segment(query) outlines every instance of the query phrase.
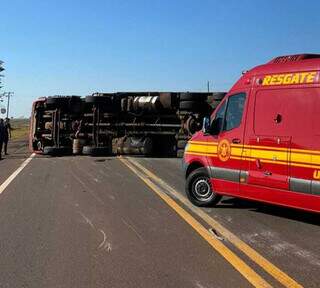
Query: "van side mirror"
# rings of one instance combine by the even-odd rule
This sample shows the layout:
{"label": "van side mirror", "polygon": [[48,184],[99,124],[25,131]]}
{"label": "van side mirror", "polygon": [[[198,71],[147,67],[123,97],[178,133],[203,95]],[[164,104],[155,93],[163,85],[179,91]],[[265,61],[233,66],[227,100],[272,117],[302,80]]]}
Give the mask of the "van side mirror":
{"label": "van side mirror", "polygon": [[209,134],[210,132],[210,121],[209,117],[204,117],[203,119],[203,123],[202,130],[204,134]]}

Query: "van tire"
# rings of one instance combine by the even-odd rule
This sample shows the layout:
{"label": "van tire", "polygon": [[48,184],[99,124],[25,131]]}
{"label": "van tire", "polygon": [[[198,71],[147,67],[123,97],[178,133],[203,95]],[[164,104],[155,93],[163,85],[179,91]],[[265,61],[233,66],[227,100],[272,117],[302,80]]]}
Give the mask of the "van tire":
{"label": "van tire", "polygon": [[188,198],[195,206],[201,207],[214,206],[221,200],[222,196],[215,193],[210,182],[210,178],[208,172],[206,168],[202,167],[195,170],[188,175],[186,182],[185,190]]}

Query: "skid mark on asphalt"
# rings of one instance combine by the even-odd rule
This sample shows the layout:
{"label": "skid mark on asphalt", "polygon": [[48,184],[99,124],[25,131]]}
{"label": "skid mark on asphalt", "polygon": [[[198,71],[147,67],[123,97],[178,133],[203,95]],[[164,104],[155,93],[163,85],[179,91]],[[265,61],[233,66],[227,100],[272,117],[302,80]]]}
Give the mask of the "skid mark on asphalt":
{"label": "skid mark on asphalt", "polygon": [[98,230],[102,233],[103,237],[103,240],[98,247],[99,248],[103,247],[105,245],[106,239],[106,235],[104,231],[100,229]]}
{"label": "skid mark on asphalt", "polygon": [[96,161],[91,161],[91,163],[92,165],[98,167],[96,166],[101,167],[101,164],[102,163],[103,166],[103,169],[108,170],[109,173],[106,173],[104,170],[100,169],[97,171],[104,176],[109,177],[114,177],[116,176],[120,178],[123,178],[124,176],[123,174],[117,171],[116,171],[111,167],[103,161],[103,162],[101,162],[98,165]]}
{"label": "skid mark on asphalt", "polygon": [[[255,244],[257,246],[261,247],[261,249],[265,249],[267,245],[269,250],[274,256],[279,257],[284,257],[294,255],[304,261],[306,261],[310,264],[314,266],[320,267],[320,258],[312,252],[302,248],[295,244],[290,243],[281,239],[280,235],[271,231],[264,231],[260,233],[242,234],[242,238],[246,240],[249,243]],[[266,243],[265,239],[268,239],[268,243]]]}
{"label": "skid mark on asphalt", "polygon": [[[112,250],[112,245],[108,240],[107,242],[107,237],[105,231],[101,229],[96,228],[96,227],[93,223],[83,212],[79,211],[77,211],[85,221],[85,223],[89,225],[95,232],[99,232],[102,234],[103,238],[102,242],[97,246],[97,249],[102,250],[107,252],[111,252]],[[77,207],[80,205],[76,206]]]}
{"label": "skid mark on asphalt", "polygon": [[80,211],[78,212],[86,222],[87,223],[91,226],[91,228],[95,229],[95,228],[91,220],[87,217],[81,212]]}
{"label": "skid mark on asphalt", "polygon": [[196,281],[195,286],[197,288],[206,288],[206,287],[202,285],[200,281]]}
{"label": "skid mark on asphalt", "polygon": [[100,233],[101,232],[103,236],[103,240],[98,247],[99,250],[100,248],[107,251],[107,252],[111,252],[112,251],[112,247],[111,243],[107,241],[107,238],[105,232],[103,230],[99,229]]}
{"label": "skid mark on asphalt", "polygon": [[[99,169],[98,172],[104,176],[109,177],[111,177],[111,175],[104,172],[103,170]],[[109,167],[108,169],[110,170]],[[106,167],[107,169],[107,166]]]}
{"label": "skid mark on asphalt", "polygon": [[290,254],[295,255],[303,260],[307,260],[310,264],[320,267],[320,261],[319,257],[318,257],[311,252],[304,249],[295,244],[290,243],[281,239],[280,235],[277,234],[270,231],[266,231],[262,233],[261,232],[261,236],[268,239],[270,241],[274,243],[270,245],[273,250],[273,253],[276,255],[282,254],[286,255],[285,254],[289,255]]}
{"label": "skid mark on asphalt", "polygon": [[132,224],[131,226],[127,221],[125,221],[122,217],[121,220],[129,229],[133,231],[138,238],[144,243],[146,243],[146,242],[141,235],[135,228]]}
{"label": "skid mark on asphalt", "polygon": [[78,181],[83,187],[86,191],[87,191],[99,202],[104,205],[105,204],[103,200],[92,191],[92,189],[85,184],[73,171],[74,170],[70,169],[70,172],[74,179]]}
{"label": "skid mark on asphalt", "polygon": [[97,183],[101,181],[101,178],[100,180],[98,176],[97,178],[97,174],[93,174],[89,172],[85,169],[83,169],[82,170],[81,165],[80,165],[76,163],[75,165],[76,165],[74,169],[75,169],[88,176],[87,180],[93,180],[91,181]]}
{"label": "skid mark on asphalt", "polygon": [[[96,183],[100,183],[104,181],[98,178],[97,175],[94,175],[83,169],[79,168],[79,165],[77,165],[75,169],[79,170],[82,173],[88,176],[88,178],[86,179],[91,180],[92,178],[92,182]],[[112,193],[111,195],[109,191],[106,195],[110,200],[114,201],[116,198]],[[99,174],[107,175],[108,174],[102,173]],[[92,193],[94,193],[96,196],[96,192],[95,194],[92,190],[91,188]],[[72,168],[69,170],[73,170]],[[89,187],[88,189],[90,189]],[[105,202],[104,204],[106,204]]]}

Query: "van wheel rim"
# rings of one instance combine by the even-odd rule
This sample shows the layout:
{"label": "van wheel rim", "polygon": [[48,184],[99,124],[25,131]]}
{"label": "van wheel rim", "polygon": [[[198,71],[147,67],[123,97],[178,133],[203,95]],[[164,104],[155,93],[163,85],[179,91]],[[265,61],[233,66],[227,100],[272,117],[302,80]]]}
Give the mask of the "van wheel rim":
{"label": "van wheel rim", "polygon": [[198,178],[194,185],[194,195],[198,200],[202,201],[207,200],[213,196],[212,189],[211,191],[211,186],[207,178],[200,178],[199,180]]}

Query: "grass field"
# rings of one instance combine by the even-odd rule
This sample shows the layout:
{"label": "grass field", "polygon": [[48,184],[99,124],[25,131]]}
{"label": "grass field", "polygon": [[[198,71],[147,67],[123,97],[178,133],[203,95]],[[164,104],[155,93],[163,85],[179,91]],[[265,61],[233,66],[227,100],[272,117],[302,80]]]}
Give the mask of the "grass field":
{"label": "grass field", "polygon": [[29,119],[11,119],[10,122],[11,122],[12,132],[11,130],[12,138],[10,139],[14,140],[26,138],[28,138],[29,128]]}

